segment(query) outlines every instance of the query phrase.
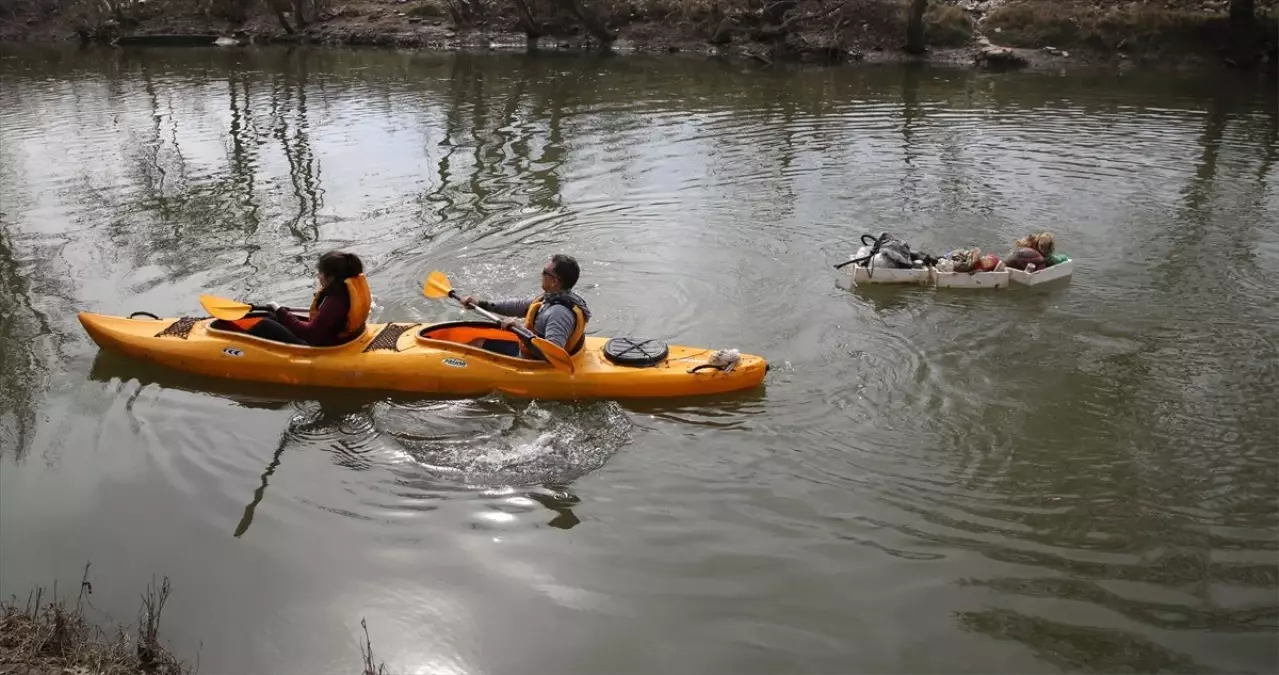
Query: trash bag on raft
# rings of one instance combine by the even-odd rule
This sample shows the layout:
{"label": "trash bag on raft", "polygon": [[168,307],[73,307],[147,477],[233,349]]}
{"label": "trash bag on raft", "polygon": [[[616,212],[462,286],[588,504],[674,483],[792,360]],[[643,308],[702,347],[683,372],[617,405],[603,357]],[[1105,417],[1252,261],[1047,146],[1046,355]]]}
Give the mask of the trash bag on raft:
{"label": "trash bag on raft", "polygon": [[860,264],[869,268],[883,268],[900,269],[923,268],[931,264],[937,259],[933,256],[913,250],[906,242],[884,231],[877,239],[867,235],[861,237],[862,245],[853,258]]}
{"label": "trash bag on raft", "polygon": [[885,233],[886,239],[882,240],[876,258],[880,266],[897,268],[902,269],[915,267],[910,246],[903,241]]}
{"label": "trash bag on raft", "polygon": [[951,271],[958,273],[968,273],[972,271],[981,254],[980,249],[976,248],[969,249],[960,249],[949,252],[943,257],[952,261]]}
{"label": "trash bag on raft", "polygon": [[987,253],[977,260],[973,269],[969,272],[993,272],[1002,271],[1005,266],[997,254]]}
{"label": "trash bag on raft", "polygon": [[1009,256],[1005,262],[1007,267],[1019,270],[1025,270],[1029,265],[1033,265],[1035,269],[1040,269],[1046,266],[1044,256],[1038,251],[1032,248],[1023,247],[1016,250]]}
{"label": "trash bag on raft", "polygon": [[999,257],[991,252],[983,254],[980,248],[961,249],[949,252],[942,259],[950,261],[946,268],[938,267],[939,271],[972,274],[980,272],[1001,271],[1005,266]]}

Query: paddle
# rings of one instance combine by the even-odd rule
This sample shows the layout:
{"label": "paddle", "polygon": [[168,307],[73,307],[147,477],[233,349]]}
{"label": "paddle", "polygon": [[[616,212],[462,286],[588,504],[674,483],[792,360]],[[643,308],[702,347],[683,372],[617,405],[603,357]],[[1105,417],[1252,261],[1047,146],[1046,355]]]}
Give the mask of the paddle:
{"label": "paddle", "polygon": [[[522,325],[516,324],[511,327],[514,332],[522,338],[529,341],[558,370],[572,374],[575,369],[570,355],[561,347],[545,339],[535,335]],[[461,299],[452,288],[448,278],[443,272],[437,270],[430,273],[423,287],[423,292],[426,297],[433,299],[441,299],[450,297],[461,302]],[[479,307],[472,308],[485,317],[496,322],[500,322],[500,318],[490,312]]]}
{"label": "paddle", "polygon": [[[245,303],[216,296],[201,294],[199,298],[201,304],[208,313],[215,318],[227,321],[235,321],[241,319],[249,313],[255,311],[265,312],[270,310],[267,306],[250,305]],[[303,311],[292,308],[285,308],[292,312],[297,313]]]}
{"label": "paddle", "polygon": [[252,311],[262,311],[267,308],[251,305],[233,300],[204,294],[200,294],[199,299],[201,304],[208,313],[215,318],[227,321],[235,321],[243,318]]}

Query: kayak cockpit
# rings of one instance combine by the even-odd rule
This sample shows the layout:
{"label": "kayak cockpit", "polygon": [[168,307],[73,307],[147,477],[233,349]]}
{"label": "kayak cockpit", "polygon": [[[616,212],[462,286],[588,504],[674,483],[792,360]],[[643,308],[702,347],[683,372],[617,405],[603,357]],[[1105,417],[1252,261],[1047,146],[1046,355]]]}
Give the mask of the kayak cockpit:
{"label": "kayak cockpit", "polygon": [[428,340],[467,344],[478,339],[507,341],[518,344],[518,339],[513,333],[503,330],[496,324],[486,321],[457,321],[439,323],[426,326],[418,332],[418,340]]}
{"label": "kayak cockpit", "polygon": [[[300,343],[294,343],[284,342],[252,334],[230,322],[219,319],[206,319],[205,330],[208,334],[239,341],[249,341],[267,345],[280,350],[309,353],[338,351],[349,348],[354,345],[364,342],[370,333],[368,325],[364,330],[345,342],[336,345],[316,346]],[[250,312],[245,318],[270,318],[265,312]],[[300,316],[305,317],[305,313],[294,312]]]}
{"label": "kayak cockpit", "polygon": [[418,331],[417,338],[420,345],[450,351],[465,352],[490,358],[496,362],[509,364],[524,368],[531,366],[551,368],[550,364],[540,360],[512,356],[519,351],[519,339],[514,333],[500,328],[497,324],[487,321],[456,321],[427,325]]}

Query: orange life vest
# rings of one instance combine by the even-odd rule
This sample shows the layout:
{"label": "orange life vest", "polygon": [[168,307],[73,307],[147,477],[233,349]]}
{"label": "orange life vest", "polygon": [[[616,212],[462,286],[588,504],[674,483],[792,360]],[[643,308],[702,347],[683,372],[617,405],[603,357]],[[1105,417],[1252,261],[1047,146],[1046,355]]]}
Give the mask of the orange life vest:
{"label": "orange life vest", "polygon": [[[585,341],[585,331],[587,320],[583,311],[578,305],[573,305],[572,310],[576,318],[575,326],[566,343],[566,351],[573,356],[583,348]],[[526,329],[535,334],[535,319],[544,302],[541,298],[530,304],[526,314],[524,324]],[[533,353],[522,339],[520,345],[521,354],[526,358],[533,358]]]}
{"label": "orange life vest", "polygon": [[[365,275],[361,274],[344,280],[349,299],[349,307],[344,330],[340,333],[340,337],[345,340],[351,340],[363,333],[365,325],[371,310],[371,291]],[[315,294],[309,312],[313,318],[317,314],[324,292],[323,288]]]}

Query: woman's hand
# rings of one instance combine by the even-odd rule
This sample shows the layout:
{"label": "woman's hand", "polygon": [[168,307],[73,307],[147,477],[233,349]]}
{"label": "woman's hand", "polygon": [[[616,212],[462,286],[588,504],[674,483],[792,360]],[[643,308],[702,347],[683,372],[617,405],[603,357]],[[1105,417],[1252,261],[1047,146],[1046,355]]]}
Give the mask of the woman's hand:
{"label": "woman's hand", "polygon": [[474,309],[478,302],[479,302],[477,298],[470,295],[459,297],[459,299],[464,308],[469,309]]}
{"label": "woman's hand", "polygon": [[278,314],[282,308],[282,306],[275,302],[270,302],[265,305],[271,312],[273,314]]}
{"label": "woman's hand", "polygon": [[507,317],[500,320],[500,325],[503,330],[511,331],[516,325],[520,323],[519,319]]}

